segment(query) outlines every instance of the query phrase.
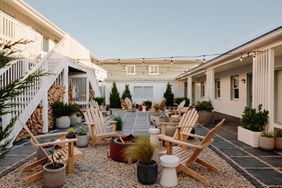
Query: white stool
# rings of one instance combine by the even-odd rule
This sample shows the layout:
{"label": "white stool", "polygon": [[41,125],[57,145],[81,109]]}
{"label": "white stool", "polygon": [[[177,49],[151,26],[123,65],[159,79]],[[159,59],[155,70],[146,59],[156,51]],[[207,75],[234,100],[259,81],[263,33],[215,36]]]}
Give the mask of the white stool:
{"label": "white stool", "polygon": [[159,146],[160,142],[159,144],[159,139],[157,137],[158,134],[160,134],[160,129],[156,128],[149,128],[150,139],[150,143],[156,146]]}
{"label": "white stool", "polygon": [[160,164],[161,164],[163,168],[161,174],[160,180],[160,184],[165,187],[172,187],[177,186],[178,182],[175,166],[176,168],[179,164],[179,158],[173,155],[164,155],[160,157]]}

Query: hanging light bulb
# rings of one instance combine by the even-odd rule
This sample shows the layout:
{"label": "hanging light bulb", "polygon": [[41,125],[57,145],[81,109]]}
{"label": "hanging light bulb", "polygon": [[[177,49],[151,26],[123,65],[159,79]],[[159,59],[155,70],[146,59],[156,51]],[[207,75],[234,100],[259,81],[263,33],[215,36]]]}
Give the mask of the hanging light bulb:
{"label": "hanging light bulb", "polygon": [[243,61],[242,52],[241,54],[240,61]]}
{"label": "hanging light bulb", "polygon": [[203,62],[205,63],[206,62],[205,55],[203,55]]}
{"label": "hanging light bulb", "polygon": [[173,63],[173,57],[171,57],[171,66]]}
{"label": "hanging light bulb", "polygon": [[145,63],[145,58],[142,58],[143,60],[142,64],[144,65]]}
{"label": "hanging light bulb", "polygon": [[256,52],[254,52],[253,59],[254,60],[256,60]]}
{"label": "hanging light bulb", "polygon": [[118,67],[120,64],[120,59],[118,59]]}

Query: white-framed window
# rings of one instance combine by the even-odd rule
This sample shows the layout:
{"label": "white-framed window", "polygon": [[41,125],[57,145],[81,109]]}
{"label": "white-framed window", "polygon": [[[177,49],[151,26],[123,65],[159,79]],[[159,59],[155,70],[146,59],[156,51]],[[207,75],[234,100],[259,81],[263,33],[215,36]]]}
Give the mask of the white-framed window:
{"label": "white-framed window", "polygon": [[220,98],[221,94],[221,86],[220,79],[215,79],[215,98]]}
{"label": "white-framed window", "polygon": [[153,86],[134,86],[133,89],[133,94],[134,98],[138,99],[142,98],[140,99],[149,99],[153,98]]}
{"label": "white-framed window", "polygon": [[239,76],[237,75],[235,76],[231,76],[231,100],[235,100],[239,99]]}
{"label": "white-framed window", "polygon": [[204,98],[205,96],[205,83],[203,80],[200,84],[201,88],[201,98]]}
{"label": "white-framed window", "polygon": [[149,75],[159,75],[159,65],[149,65]]}
{"label": "white-framed window", "polygon": [[126,75],[135,75],[136,71],[135,69],[135,65],[126,65]]}

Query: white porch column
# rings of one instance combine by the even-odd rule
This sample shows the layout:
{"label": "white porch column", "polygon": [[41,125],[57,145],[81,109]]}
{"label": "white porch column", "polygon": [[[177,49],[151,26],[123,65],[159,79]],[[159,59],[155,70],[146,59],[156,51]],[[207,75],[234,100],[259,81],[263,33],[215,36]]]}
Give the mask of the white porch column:
{"label": "white porch column", "polygon": [[193,103],[192,98],[193,98],[192,89],[192,76],[188,76],[187,81],[187,94],[189,101],[190,99],[190,104],[192,104]]}
{"label": "white porch column", "polygon": [[268,49],[266,50],[261,52],[257,52],[256,57],[253,61],[253,107],[255,108],[260,104],[262,104],[262,108],[268,110],[269,112],[269,122],[268,131],[273,131],[274,127],[274,75],[275,71],[274,66],[274,50],[272,49]]}
{"label": "white porch column", "polygon": [[[48,80],[48,76],[44,76],[42,79],[42,87],[43,91],[42,102],[42,118],[43,122],[42,129],[42,133],[48,133],[48,123],[49,125],[48,118],[48,90],[47,86]],[[48,63],[45,63],[44,66],[44,70],[48,70]]]}
{"label": "white porch column", "polygon": [[205,90],[206,94],[205,92],[206,98],[206,100],[210,100],[213,101],[214,99],[215,82],[214,79],[214,69],[208,69],[206,73],[206,92]]}
{"label": "white porch column", "polygon": [[65,66],[63,74],[63,84],[65,88],[64,93],[64,103],[68,103],[68,84],[69,86],[68,81],[68,74],[69,70],[68,66]]}

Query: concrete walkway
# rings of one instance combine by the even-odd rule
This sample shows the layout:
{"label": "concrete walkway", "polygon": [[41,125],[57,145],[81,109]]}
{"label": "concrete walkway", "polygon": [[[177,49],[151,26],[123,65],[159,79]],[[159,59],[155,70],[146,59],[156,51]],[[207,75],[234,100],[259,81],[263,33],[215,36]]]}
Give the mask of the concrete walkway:
{"label": "concrete walkway", "polygon": [[[257,187],[282,187],[282,156],[274,151],[265,151],[253,148],[237,140],[237,127],[238,123],[226,122],[223,127],[214,138],[214,141],[210,147],[213,150],[224,159],[234,168],[240,173],[248,179],[251,183]],[[33,157],[37,149],[30,145],[27,139],[15,145],[4,159],[0,159],[0,178],[25,163]],[[124,125],[123,129],[125,134],[144,135],[148,135],[149,121],[149,112],[124,112],[114,111],[112,115],[120,115],[124,121]],[[210,126],[200,126],[196,128],[196,134],[205,135],[214,125]]]}

